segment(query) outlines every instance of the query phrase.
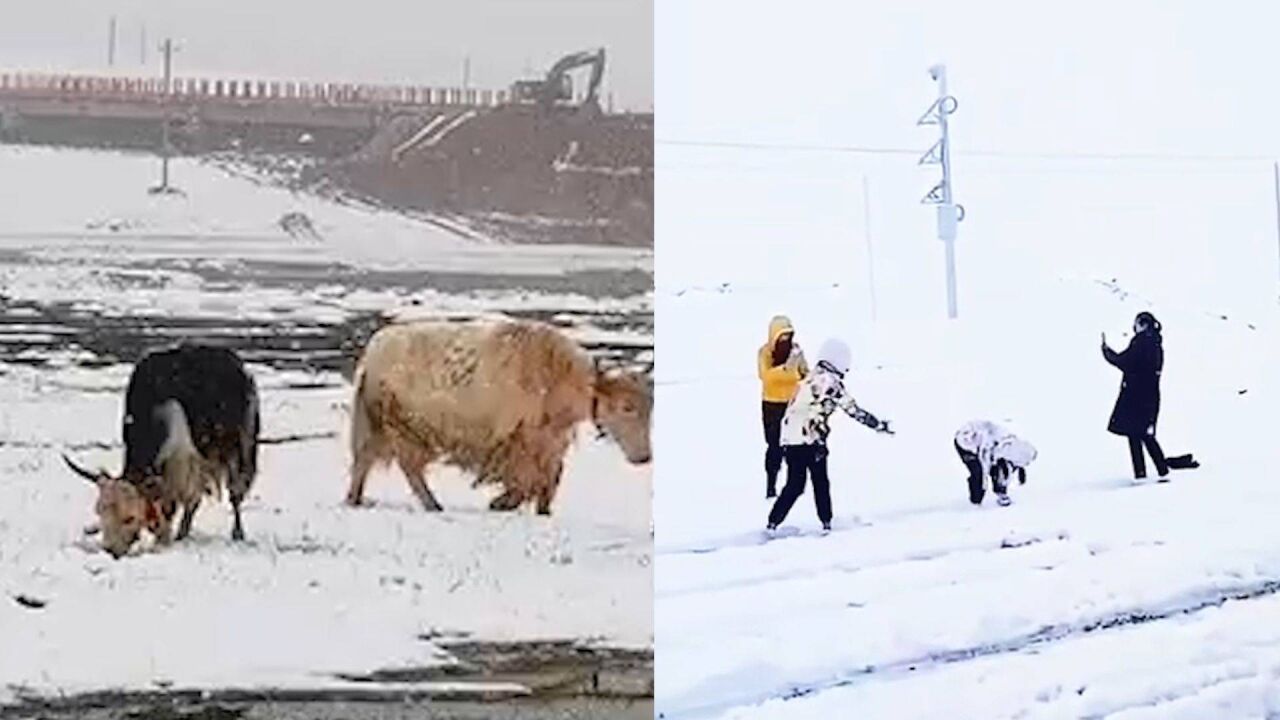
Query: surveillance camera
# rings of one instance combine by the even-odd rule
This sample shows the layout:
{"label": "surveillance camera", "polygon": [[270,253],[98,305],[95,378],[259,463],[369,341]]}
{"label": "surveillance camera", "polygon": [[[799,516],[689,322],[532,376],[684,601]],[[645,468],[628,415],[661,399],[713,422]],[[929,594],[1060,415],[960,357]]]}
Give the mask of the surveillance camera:
{"label": "surveillance camera", "polygon": [[936,81],[945,73],[945,66],[941,64],[935,64],[929,68],[930,78]]}

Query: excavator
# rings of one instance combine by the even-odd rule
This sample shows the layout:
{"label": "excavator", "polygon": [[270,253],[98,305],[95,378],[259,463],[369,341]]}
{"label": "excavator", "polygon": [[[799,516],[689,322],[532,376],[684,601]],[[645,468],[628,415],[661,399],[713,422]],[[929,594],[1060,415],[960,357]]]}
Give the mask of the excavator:
{"label": "excavator", "polygon": [[559,104],[571,103],[574,98],[572,77],[568,74],[572,70],[586,66],[592,67],[586,94],[581,106],[599,110],[598,90],[604,73],[605,59],[605,48],[600,48],[592,51],[582,51],[567,55],[558,60],[541,80],[523,80],[515,82],[511,88],[512,102],[524,104],[537,104],[543,108],[549,108]]}

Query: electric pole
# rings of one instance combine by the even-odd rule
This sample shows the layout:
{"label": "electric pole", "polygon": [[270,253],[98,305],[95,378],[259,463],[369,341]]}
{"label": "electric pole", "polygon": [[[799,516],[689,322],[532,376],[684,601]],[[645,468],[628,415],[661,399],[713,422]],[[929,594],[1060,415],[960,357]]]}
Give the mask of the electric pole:
{"label": "electric pole", "polygon": [[938,63],[929,69],[930,75],[938,84],[939,96],[919,120],[918,125],[939,125],[941,137],[919,161],[918,165],[937,164],[941,166],[942,178],[922,200],[923,204],[937,205],[937,219],[938,237],[945,244],[947,283],[948,315],[952,320],[958,317],[955,257],[955,244],[958,223],[964,219],[964,208],[954,203],[951,176],[950,147],[948,123],[948,116],[956,111],[958,103],[947,91],[946,67]]}
{"label": "electric pole", "polygon": [[115,61],[117,30],[117,19],[114,15],[110,17],[109,26],[108,51],[108,67],[114,67]]}
{"label": "electric pole", "polygon": [[463,71],[462,88],[464,92],[469,90],[471,61],[469,56],[465,56],[464,59]]}
{"label": "electric pole", "polygon": [[1277,230],[1280,235],[1280,162],[1274,162],[1274,169],[1275,189],[1276,199],[1277,221]]}
{"label": "electric pole", "polygon": [[145,66],[147,62],[147,33],[145,24],[142,24],[140,30],[140,64]]}
{"label": "electric pole", "polygon": [[171,152],[170,141],[170,111],[172,87],[172,59],[173,45],[172,40],[167,38],[160,47],[163,53],[164,69],[162,93],[161,181],[159,186],[151,189],[152,194],[170,194],[178,192],[176,188],[171,187],[169,183],[169,160]]}
{"label": "electric pole", "polygon": [[870,307],[873,324],[877,319],[877,309],[872,236],[870,190],[868,177],[864,174],[862,178],[863,182],[864,217],[864,235],[866,244],[868,277],[868,284],[870,296]]}

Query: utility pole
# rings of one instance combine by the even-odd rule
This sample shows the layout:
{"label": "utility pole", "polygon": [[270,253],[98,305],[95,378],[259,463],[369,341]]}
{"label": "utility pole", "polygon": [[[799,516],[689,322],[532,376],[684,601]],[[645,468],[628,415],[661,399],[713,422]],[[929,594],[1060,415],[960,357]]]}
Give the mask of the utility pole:
{"label": "utility pole", "polygon": [[109,26],[108,51],[108,67],[114,67],[115,61],[117,30],[117,19],[114,15],[110,17]]}
{"label": "utility pole", "polygon": [[923,204],[937,205],[937,217],[938,237],[945,244],[946,258],[948,317],[954,319],[958,317],[955,257],[955,244],[958,223],[964,219],[964,207],[954,203],[951,170],[948,116],[956,111],[958,103],[947,91],[946,67],[938,63],[929,69],[931,77],[938,83],[939,96],[919,120],[918,125],[939,125],[941,137],[919,161],[918,165],[935,164],[941,165],[942,178],[922,200]]}
{"label": "utility pole", "polygon": [[145,66],[147,62],[147,34],[145,23],[141,25],[140,32],[140,64]]}
{"label": "utility pole", "polygon": [[867,251],[868,282],[869,286],[871,315],[873,323],[877,321],[877,306],[874,267],[873,247],[871,229],[871,211],[869,181],[868,177],[864,173],[863,178],[864,220],[864,233]]}
{"label": "utility pole", "polygon": [[1274,164],[1275,195],[1276,195],[1277,224],[1278,240],[1280,240],[1280,160]]}
{"label": "utility pole", "polygon": [[172,88],[172,60],[173,44],[171,39],[166,38],[161,47],[164,59],[164,72],[162,90],[162,111],[161,168],[161,180],[160,185],[151,189],[152,194],[173,194],[179,191],[175,188],[171,187],[169,183],[169,161],[171,152],[170,141],[170,111]]}
{"label": "utility pole", "polygon": [[465,91],[469,90],[470,79],[471,61],[469,55],[464,57],[462,88]]}

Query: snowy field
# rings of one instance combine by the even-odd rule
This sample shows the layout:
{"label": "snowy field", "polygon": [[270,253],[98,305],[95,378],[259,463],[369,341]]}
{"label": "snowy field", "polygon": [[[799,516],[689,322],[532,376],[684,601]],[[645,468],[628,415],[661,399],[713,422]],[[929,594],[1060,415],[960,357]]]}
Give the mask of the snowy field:
{"label": "snowy field", "polygon": [[[1269,164],[1035,163],[965,158],[959,252],[960,320],[946,321],[942,245],[935,239],[932,210],[917,204],[933,177],[896,158],[860,160],[830,154],[681,148],[660,146],[656,311],[659,318],[655,441],[662,457],[655,499],[657,550],[655,602],[657,710],[665,718],[1255,718],[1280,716],[1280,486],[1272,475],[1280,450],[1272,437],[1280,407],[1276,230]],[[767,503],[755,355],[773,313],[788,313],[810,358],[825,337],[840,336],[853,346],[854,368],[845,382],[862,406],[893,421],[897,436],[878,436],[845,417],[833,420],[831,451],[834,532],[820,536],[810,489],[800,497],[776,539],[763,542]],[[1169,455],[1194,451],[1204,468],[1173,473],[1171,484],[1131,482],[1126,444],[1104,431],[1121,377],[1100,357],[1100,333],[1121,350],[1139,310],[1150,310],[1164,323],[1166,356],[1160,438]],[[1041,452],[1009,508],[970,506],[951,437],[973,418],[999,421],[1031,441]],[[862,199],[864,173],[870,180],[873,251],[867,250]]]}
{"label": "snowy field", "polygon": [[[546,291],[549,273],[644,271],[648,258],[562,247],[535,253],[458,241],[414,220],[322,203],[189,164],[174,172],[187,197],[154,198],[144,192],[155,161],[130,155],[0,148],[0,434],[0,702],[102,690],[266,688],[341,689],[356,685],[339,677],[454,664],[448,643],[568,638],[600,646],[652,647],[651,469],[628,465],[617,448],[585,431],[571,452],[551,517],[487,512],[490,489],[477,489],[461,474],[443,468],[431,482],[446,511],[431,515],[420,509],[398,472],[386,469],[370,478],[368,508],[345,507],[350,360],[368,333],[389,317],[509,315],[554,321],[612,363],[652,365],[652,295],[576,292],[572,273],[565,274],[564,291]],[[190,540],[158,553],[146,545],[113,562],[84,529],[94,521],[95,489],[66,470],[59,452],[117,471],[123,455],[118,443],[123,390],[133,361],[146,349],[180,337],[230,342],[248,359],[262,394],[264,444],[258,478],[244,509],[248,544],[232,544],[226,500],[201,506]],[[272,224],[285,212],[307,211],[322,234],[319,240],[298,240]]]}
{"label": "snowy field", "polygon": [[[143,191],[159,183],[159,159],[146,154],[78,151],[25,146],[0,146],[0,197],[4,202],[4,218],[0,230],[0,249],[38,237],[47,243],[44,253],[72,259],[97,252],[119,237],[151,239],[155,254],[173,253],[172,245],[194,238],[237,238],[238,251],[220,259],[225,263],[238,259],[302,263],[343,262],[369,268],[426,270],[496,274],[532,274],[595,270],[652,270],[652,250],[559,245],[513,245],[488,242],[443,217],[415,218],[356,205],[340,204],[236,175],[198,159],[180,158],[171,162],[172,184],[185,194],[179,197],[154,196]],[[288,213],[304,214],[323,243],[308,243],[305,237],[292,245],[266,244],[259,241],[284,236],[279,222]],[[207,253],[188,251],[190,261],[213,262]],[[135,252],[135,259],[145,260],[148,254]]]}

